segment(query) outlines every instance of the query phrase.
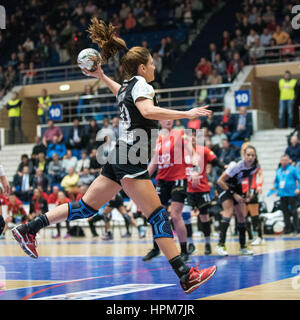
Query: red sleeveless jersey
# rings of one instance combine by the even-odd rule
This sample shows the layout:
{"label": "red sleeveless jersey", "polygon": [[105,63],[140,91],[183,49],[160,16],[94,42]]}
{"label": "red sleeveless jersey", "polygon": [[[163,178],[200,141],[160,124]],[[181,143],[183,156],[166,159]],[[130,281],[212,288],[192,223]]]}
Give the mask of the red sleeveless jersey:
{"label": "red sleeveless jersey", "polygon": [[186,165],[184,157],[184,146],[185,142],[184,137],[184,130],[171,130],[169,135],[165,136],[160,135],[157,140],[156,147],[156,158],[158,162],[158,173],[155,179],[159,179],[167,181],[172,181],[186,179]]}
{"label": "red sleeveless jersey", "polygon": [[192,162],[190,157],[189,165],[186,169],[187,178],[188,182],[188,189],[187,191],[191,193],[204,192],[209,192],[210,190],[210,186],[209,188],[206,172],[207,163],[213,161],[216,157],[216,156],[213,151],[212,151],[208,148],[204,146],[196,146],[196,152],[198,156],[198,162],[199,160],[198,167],[199,168],[198,175],[200,179],[200,180],[199,184],[195,187],[192,186],[192,180],[191,175],[193,171],[193,167]]}

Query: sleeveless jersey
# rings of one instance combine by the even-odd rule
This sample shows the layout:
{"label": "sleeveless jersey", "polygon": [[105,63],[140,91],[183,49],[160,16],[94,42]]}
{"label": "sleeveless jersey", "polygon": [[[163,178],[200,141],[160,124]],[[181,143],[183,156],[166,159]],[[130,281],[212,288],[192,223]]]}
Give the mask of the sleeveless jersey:
{"label": "sleeveless jersey", "polygon": [[234,189],[239,188],[241,188],[242,183],[245,178],[247,178],[257,172],[260,167],[258,166],[253,166],[249,168],[246,168],[243,160],[242,160],[238,162],[231,162],[225,172],[229,177],[229,178],[226,182],[227,185],[234,190]]}
{"label": "sleeveless jersey", "polygon": [[193,171],[193,167],[191,162],[191,160],[189,165],[186,169],[188,184],[188,189],[187,191],[191,193],[208,192],[210,191],[210,186],[209,188],[206,172],[207,163],[213,161],[216,157],[216,156],[213,151],[212,151],[208,148],[206,146],[202,146],[198,145],[200,146],[196,146],[196,152],[198,156],[199,161],[199,165],[198,166],[199,170],[198,174],[200,179],[200,183],[195,187],[192,186],[192,180],[191,175]]}
{"label": "sleeveless jersey", "polygon": [[160,135],[157,140],[156,147],[156,156],[158,163],[158,173],[156,179],[160,180],[171,181],[186,179],[186,165],[184,157],[184,130],[171,130],[169,135],[165,136]]}
{"label": "sleeveless jersey", "polygon": [[122,146],[136,153],[146,165],[151,158],[152,145],[154,147],[158,131],[158,121],[144,118],[136,106],[135,101],[141,97],[150,99],[154,101],[154,105],[157,105],[157,101],[155,95],[153,87],[147,83],[143,77],[139,76],[135,76],[128,80],[124,81],[117,95],[117,101],[120,113],[120,130],[122,133],[117,144],[120,148]]}

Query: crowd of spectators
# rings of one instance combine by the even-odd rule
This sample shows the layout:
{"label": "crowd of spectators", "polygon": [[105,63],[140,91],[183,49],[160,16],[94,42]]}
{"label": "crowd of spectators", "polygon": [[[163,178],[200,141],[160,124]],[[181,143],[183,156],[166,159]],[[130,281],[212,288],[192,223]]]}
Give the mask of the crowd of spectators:
{"label": "crowd of spectators", "polygon": [[[195,76],[194,85],[212,85],[232,82],[246,64],[255,64],[261,61],[269,62],[278,61],[279,57],[284,62],[299,59],[295,46],[299,41],[296,30],[292,30],[291,18],[292,8],[296,1],[277,1],[255,0],[254,1],[244,0],[241,12],[236,12],[236,25],[233,33],[225,30],[220,38],[218,43],[210,43],[208,56],[204,57],[200,57],[199,61],[195,67]],[[224,93],[224,89],[201,90],[199,98],[200,103],[216,104],[222,100]],[[279,49],[269,49],[277,46],[283,46]]]}
{"label": "crowd of spectators", "polygon": [[[13,0],[6,6],[6,30],[0,30],[0,46],[1,52],[6,52],[0,58],[0,98],[20,80],[24,85],[32,82],[37,73],[36,69],[40,68],[72,64],[76,64],[77,56],[81,49],[92,46],[86,32],[91,17],[97,17],[116,26],[119,34],[133,34],[150,31],[162,30],[171,26],[182,25],[188,27],[204,14],[205,10],[211,9],[216,4],[216,0],[171,0],[167,1],[145,0],[130,1],[126,0],[101,1],[101,5],[98,1],[68,1],[63,3],[59,1],[33,0],[27,1],[23,0],[17,1]],[[171,37],[163,37],[159,45],[149,48],[155,57],[154,62],[157,67],[158,81],[162,81],[164,69],[168,69],[168,65],[174,57],[174,44]],[[148,46],[147,40],[139,45]],[[23,70],[28,71],[22,74],[21,80],[20,75]]]}

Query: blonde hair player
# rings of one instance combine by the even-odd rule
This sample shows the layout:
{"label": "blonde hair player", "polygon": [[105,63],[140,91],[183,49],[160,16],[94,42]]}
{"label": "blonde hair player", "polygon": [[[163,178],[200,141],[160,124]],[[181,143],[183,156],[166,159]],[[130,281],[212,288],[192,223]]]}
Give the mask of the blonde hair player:
{"label": "blonde hair player", "polygon": [[[125,41],[115,35],[115,28],[112,24],[106,25],[103,21],[93,18],[89,27],[90,38],[101,48],[101,55],[104,62],[121,50],[126,51],[120,63],[125,73],[126,79],[121,85],[104,74],[101,64],[98,64],[96,71],[92,72],[85,69],[83,71],[86,75],[100,79],[104,82],[115,96],[119,105],[122,131],[122,135],[119,139],[114,149],[109,156],[109,160],[104,166],[102,172],[93,182],[80,201],[69,204],[64,204],[54,209],[26,224],[20,225],[12,230],[14,236],[21,247],[28,255],[34,258],[38,257],[35,242],[35,235],[40,229],[52,224],[67,220],[87,218],[93,215],[106,203],[123,188],[126,193],[142,211],[152,226],[154,237],[160,249],[165,255],[179,279],[184,292],[188,294],[212,277],[216,271],[216,265],[202,270],[186,265],[180,256],[174,241],[173,235],[166,210],[163,208],[147,171],[147,163],[142,162],[134,163],[127,152],[136,144],[136,131],[142,129],[146,132],[149,145],[151,140],[151,130],[157,128],[157,120],[174,119],[181,119],[185,118],[192,119],[210,114],[206,107],[197,107],[187,111],[178,111],[161,108],[156,105],[154,89],[147,83],[153,81],[155,68],[152,57],[148,50],[142,47],[134,47],[128,50]],[[143,149],[139,150],[142,156]],[[111,159],[115,159],[114,164]]]}
{"label": "blonde hair player", "polygon": [[240,255],[253,255],[252,251],[247,249],[246,244],[246,222],[245,218],[247,214],[245,199],[242,193],[242,181],[246,178],[258,171],[260,167],[257,158],[256,150],[253,146],[249,145],[243,150],[243,159],[238,162],[231,162],[226,170],[221,175],[217,182],[218,186],[219,199],[223,206],[222,217],[220,228],[220,233],[219,242],[217,246],[217,253],[221,256],[226,256],[228,255],[225,244],[226,240],[226,235],[232,215],[236,214],[238,226],[240,247]]}

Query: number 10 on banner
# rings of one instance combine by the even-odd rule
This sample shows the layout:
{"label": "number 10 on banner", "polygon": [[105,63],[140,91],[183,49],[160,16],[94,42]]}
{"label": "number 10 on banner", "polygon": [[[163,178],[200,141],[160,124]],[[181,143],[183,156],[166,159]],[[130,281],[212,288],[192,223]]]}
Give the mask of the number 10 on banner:
{"label": "number 10 on banner", "polygon": [[51,105],[49,109],[49,120],[57,121],[61,121],[63,117],[62,116],[62,105]]}
{"label": "number 10 on banner", "polygon": [[244,106],[249,107],[250,105],[250,90],[238,90],[240,91],[235,91],[235,103],[236,107],[239,107]]}

